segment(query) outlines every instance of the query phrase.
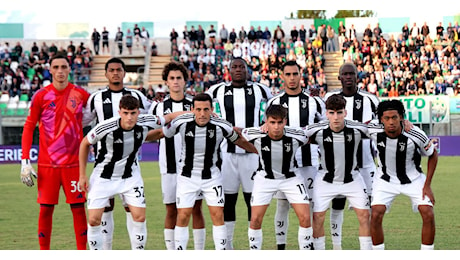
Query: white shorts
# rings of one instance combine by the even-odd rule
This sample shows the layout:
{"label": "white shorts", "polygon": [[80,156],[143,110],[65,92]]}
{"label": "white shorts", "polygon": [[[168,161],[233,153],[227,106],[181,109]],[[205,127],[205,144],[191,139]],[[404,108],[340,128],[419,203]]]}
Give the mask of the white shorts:
{"label": "white shorts", "polygon": [[204,197],[208,206],[215,206],[224,207],[224,196],[222,182],[222,178],[221,174],[215,175],[210,179],[201,179],[201,177],[192,175],[191,177],[186,177],[178,174],[177,181],[177,185],[176,208],[191,208],[194,206],[195,202],[200,194]]}
{"label": "white shorts", "polygon": [[361,176],[359,174],[355,174],[353,182],[342,184],[330,183],[323,181],[321,175],[317,175],[315,182],[315,186],[313,190],[313,212],[321,212],[326,211],[329,207],[330,202],[339,195],[345,196],[348,200],[351,207],[359,209],[369,209],[369,202],[368,197],[365,191],[365,186]]}
{"label": "white shorts", "polygon": [[380,178],[375,178],[374,183],[372,201],[371,206],[376,205],[386,205],[386,212],[390,212],[390,207],[396,196],[400,195],[400,194],[408,196],[411,200],[412,204],[412,208],[414,212],[418,212],[418,205],[424,205],[433,206],[431,200],[426,196],[422,198],[423,187],[426,179],[426,175],[422,174],[420,176],[408,184],[400,184],[390,183]]}
{"label": "white shorts", "polygon": [[[176,196],[177,178],[177,174],[173,173],[163,173],[165,174],[161,174],[161,183],[163,202],[165,204],[172,204],[176,203]],[[197,196],[197,200],[201,200],[203,197],[201,193]]]}
{"label": "white shorts", "polygon": [[87,209],[100,209],[109,206],[109,199],[113,197],[117,194],[119,194],[122,201],[129,205],[142,208],[146,207],[144,192],[144,183],[140,173],[133,172],[133,176],[125,179],[117,179],[113,180],[101,178],[97,175],[91,175],[90,179],[89,190],[87,196]]}
{"label": "white shorts", "polygon": [[[307,166],[305,167],[301,167],[296,169],[296,175],[301,175],[304,179],[304,180],[310,200],[312,199],[313,195],[314,180],[318,171],[318,168],[314,166]],[[283,192],[279,191],[274,195],[274,198],[279,199],[286,199],[286,197]]]}
{"label": "white shorts", "polygon": [[223,178],[224,188],[224,192],[227,194],[234,194],[239,192],[240,183],[241,184],[243,192],[248,193],[252,192],[253,186],[253,176],[257,170],[259,162],[258,154],[253,153],[245,154],[238,154],[232,153],[222,152],[222,161],[221,170]]}
{"label": "white shorts", "polygon": [[299,176],[292,177],[287,179],[270,179],[264,178],[262,174],[257,174],[254,179],[254,186],[251,199],[251,206],[269,205],[275,193],[279,191],[283,193],[290,204],[309,204],[309,197],[307,192],[305,183],[303,177]]}
{"label": "white shorts", "polygon": [[375,165],[371,166],[372,167],[359,168],[359,171],[362,177],[365,184],[366,189],[366,193],[370,196],[372,195],[372,191],[373,181],[376,171],[376,169]]}

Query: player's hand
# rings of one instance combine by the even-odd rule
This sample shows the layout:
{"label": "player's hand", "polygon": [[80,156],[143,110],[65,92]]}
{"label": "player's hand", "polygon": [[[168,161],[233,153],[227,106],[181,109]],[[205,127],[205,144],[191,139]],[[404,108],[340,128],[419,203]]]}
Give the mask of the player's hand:
{"label": "player's hand", "polygon": [[79,183],[78,183],[80,190],[86,193],[88,192],[88,179],[86,175],[84,176],[80,176],[79,179]]}
{"label": "player's hand", "polygon": [[430,199],[432,204],[435,205],[435,200],[434,195],[432,191],[431,186],[427,185],[424,185],[423,190],[423,195],[422,193],[423,198],[422,199],[426,198],[424,197],[426,196]]}
{"label": "player's hand", "polygon": [[406,120],[403,121],[404,128],[405,132],[409,132],[413,127],[413,125],[410,121],[406,119]]}
{"label": "player's hand", "polygon": [[29,159],[22,159],[21,162],[21,171],[20,175],[22,183],[23,183],[29,187],[32,187],[34,184],[34,180],[33,182],[32,176],[36,178],[37,178],[37,175],[31,164]]}

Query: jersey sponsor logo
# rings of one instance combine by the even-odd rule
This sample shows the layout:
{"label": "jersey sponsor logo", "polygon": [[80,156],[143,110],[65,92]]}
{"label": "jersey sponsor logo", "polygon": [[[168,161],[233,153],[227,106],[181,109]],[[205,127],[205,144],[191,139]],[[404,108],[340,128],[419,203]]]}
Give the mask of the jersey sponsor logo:
{"label": "jersey sponsor logo", "polygon": [[261,148],[261,150],[266,151],[270,151],[270,148],[267,146],[265,146]]}
{"label": "jersey sponsor logo", "polygon": [[106,98],[103,102],[103,104],[111,104],[112,103],[110,99],[108,98]]}
{"label": "jersey sponsor logo", "polygon": [[194,137],[194,135],[192,131],[190,131],[186,133],[186,136],[190,137]]}
{"label": "jersey sponsor logo", "polygon": [[224,95],[224,96],[233,95],[232,91],[230,90],[228,90]]}
{"label": "jersey sponsor logo", "polygon": [[123,143],[123,140],[119,139],[118,139],[113,142],[115,143]]}
{"label": "jersey sponsor logo", "polygon": [[383,147],[386,147],[384,142],[382,142],[384,141],[380,142],[376,145]]}
{"label": "jersey sponsor logo", "polygon": [[361,109],[362,105],[362,101],[360,100],[355,100],[355,105],[356,109],[359,109],[357,110]]}
{"label": "jersey sponsor logo", "polygon": [[208,132],[209,138],[213,138],[215,134],[215,131],[213,130],[208,130]]}
{"label": "jersey sponsor logo", "polygon": [[326,137],[328,138],[324,139],[325,142],[332,142],[332,139],[330,137]]}

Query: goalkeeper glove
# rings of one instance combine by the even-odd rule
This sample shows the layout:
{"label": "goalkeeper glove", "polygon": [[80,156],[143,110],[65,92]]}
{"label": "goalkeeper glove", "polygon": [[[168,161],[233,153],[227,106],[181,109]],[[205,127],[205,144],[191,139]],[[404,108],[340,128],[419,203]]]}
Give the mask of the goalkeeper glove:
{"label": "goalkeeper glove", "polygon": [[32,176],[36,178],[37,178],[37,175],[31,164],[29,159],[22,159],[21,162],[21,171],[20,175],[22,183],[23,183],[29,187],[32,187],[34,184],[32,177]]}

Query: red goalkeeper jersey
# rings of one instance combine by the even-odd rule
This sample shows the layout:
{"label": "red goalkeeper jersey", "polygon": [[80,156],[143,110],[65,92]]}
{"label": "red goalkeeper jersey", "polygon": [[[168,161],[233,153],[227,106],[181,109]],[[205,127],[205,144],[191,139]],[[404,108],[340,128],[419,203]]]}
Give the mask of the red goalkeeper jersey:
{"label": "red goalkeeper jersey", "polygon": [[28,159],[32,142],[34,130],[38,122],[39,128],[39,146],[38,165],[46,167],[78,167],[79,147],[81,141],[83,137],[83,129],[82,125],[83,111],[89,97],[89,93],[82,88],[69,83],[65,90],[59,91],[51,84],[38,91],[33,97],[31,103],[30,112],[25,123],[22,138],[22,159]]}

